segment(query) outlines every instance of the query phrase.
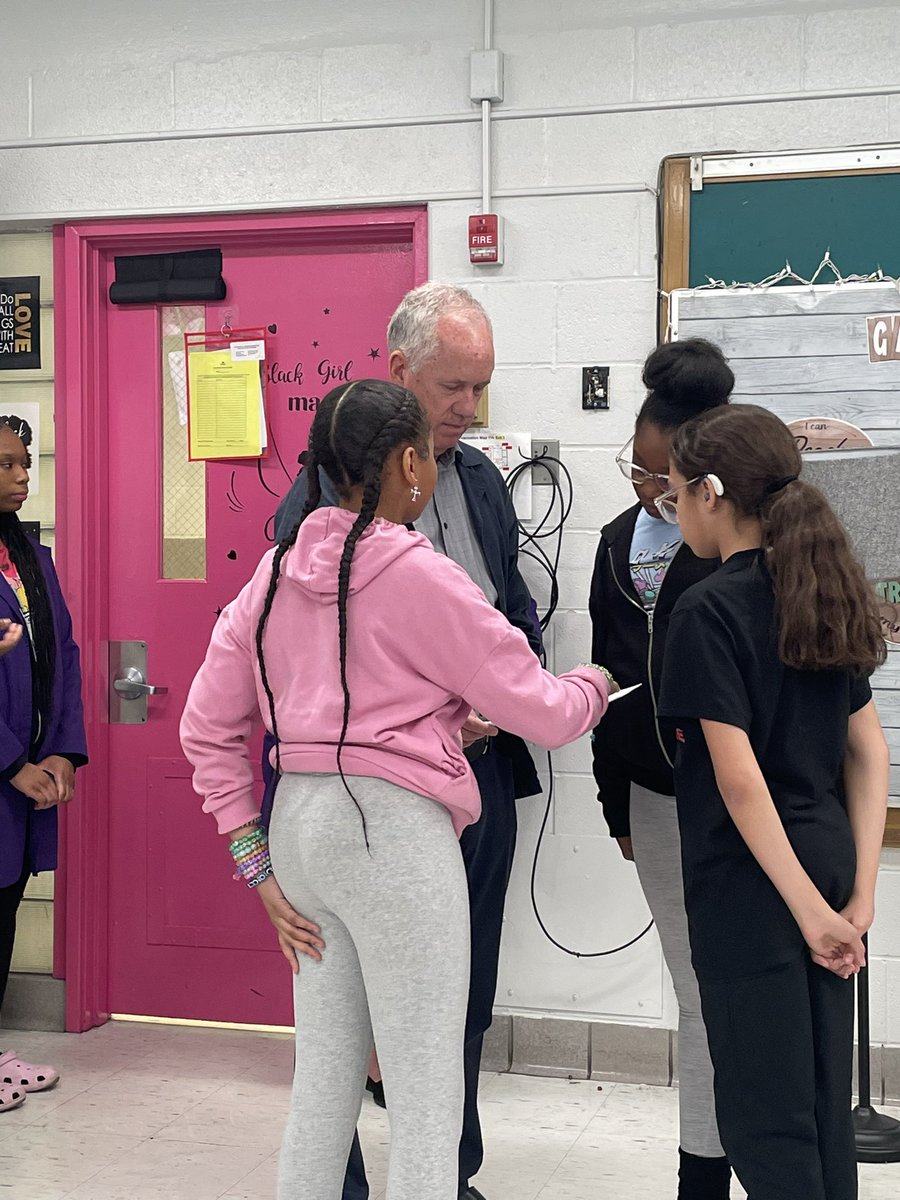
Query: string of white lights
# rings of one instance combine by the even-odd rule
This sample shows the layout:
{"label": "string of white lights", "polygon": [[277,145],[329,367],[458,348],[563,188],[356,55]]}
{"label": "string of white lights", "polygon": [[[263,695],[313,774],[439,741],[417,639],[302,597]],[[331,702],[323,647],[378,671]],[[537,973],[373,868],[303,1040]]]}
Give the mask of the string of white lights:
{"label": "string of white lights", "polygon": [[[670,301],[674,291],[685,292],[698,292],[706,290],[723,290],[763,292],[786,281],[805,287],[826,286],[820,276],[827,271],[833,276],[827,286],[838,287],[847,285],[880,283],[893,284],[900,293],[900,278],[887,274],[879,267],[868,275],[852,274],[844,276],[830,255],[830,249],[826,249],[824,256],[811,277],[807,279],[795,271],[787,260],[781,269],[761,280],[756,282],[715,279],[711,276],[706,276],[707,282],[693,287],[657,291],[660,297]],[[669,304],[669,316],[664,339],[670,342],[672,335],[671,308]]]}
{"label": "string of white lights", "polygon": [[[707,282],[688,289],[676,289],[680,291],[725,290],[743,290],[764,291],[789,279],[800,286],[814,286],[820,282],[820,277],[825,270],[830,271],[833,277],[831,286],[864,283],[892,283],[900,289],[900,279],[885,273],[880,267],[868,275],[853,274],[844,276],[832,258],[829,248],[810,279],[806,279],[795,271],[789,261],[778,271],[759,281],[727,281],[706,276]],[[659,296],[668,300],[673,292],[660,289]]]}

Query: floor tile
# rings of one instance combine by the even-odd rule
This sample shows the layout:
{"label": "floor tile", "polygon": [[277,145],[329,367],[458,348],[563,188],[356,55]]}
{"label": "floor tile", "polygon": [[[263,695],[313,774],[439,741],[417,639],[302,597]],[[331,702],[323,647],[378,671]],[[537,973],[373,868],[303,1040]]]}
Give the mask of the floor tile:
{"label": "floor tile", "polygon": [[[279,1145],[289,1102],[294,1045],[290,1038],[211,1029],[194,1029],[115,1022],[84,1035],[28,1034],[17,1048],[27,1057],[56,1065],[62,1073],[62,1083],[51,1092],[31,1095],[21,1109],[0,1116],[0,1200],[179,1200],[274,1200]],[[486,1151],[484,1168],[474,1182],[489,1200],[668,1200],[677,1192],[677,1092],[669,1088],[500,1074],[482,1077],[481,1105]],[[366,1096],[361,1114],[360,1130],[373,1200],[384,1199],[390,1138],[389,1117]],[[862,1166],[860,1200],[895,1200],[900,1194],[900,1164]],[[900,1109],[884,1106],[880,1111],[900,1118]],[[745,1196],[734,1182],[732,1200]]]}
{"label": "floor tile", "polygon": [[634,1084],[607,1084],[603,1087],[607,1094],[605,1102],[592,1118],[585,1134],[587,1145],[593,1137],[603,1140],[613,1137],[642,1140],[649,1138],[676,1141],[678,1126],[678,1098],[676,1089]]}
{"label": "floor tile", "polygon": [[31,1199],[32,1189],[39,1186],[47,1190],[62,1189],[71,1190],[91,1178],[106,1165],[136,1150],[141,1144],[141,1139],[98,1132],[73,1132],[56,1130],[51,1136],[42,1126],[28,1126],[19,1130],[14,1138],[0,1142],[0,1179],[10,1182],[13,1196]]}
{"label": "floor tile", "polygon": [[273,1154],[238,1183],[223,1194],[222,1200],[259,1200],[263,1197],[275,1197],[278,1158],[277,1154]]}
{"label": "floor tile", "polygon": [[217,1200],[262,1164],[268,1155],[262,1150],[241,1146],[227,1147],[165,1142],[149,1138],[135,1150],[100,1170],[89,1180],[73,1190],[67,1200]]}

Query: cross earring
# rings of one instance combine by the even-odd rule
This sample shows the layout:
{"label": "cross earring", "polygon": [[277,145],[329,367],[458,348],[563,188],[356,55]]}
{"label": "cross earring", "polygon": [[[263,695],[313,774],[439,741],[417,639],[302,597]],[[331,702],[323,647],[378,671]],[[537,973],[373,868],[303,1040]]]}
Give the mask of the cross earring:
{"label": "cross earring", "polygon": [[421,494],[421,492],[417,485],[410,489],[411,497],[412,501],[414,502],[418,500]]}

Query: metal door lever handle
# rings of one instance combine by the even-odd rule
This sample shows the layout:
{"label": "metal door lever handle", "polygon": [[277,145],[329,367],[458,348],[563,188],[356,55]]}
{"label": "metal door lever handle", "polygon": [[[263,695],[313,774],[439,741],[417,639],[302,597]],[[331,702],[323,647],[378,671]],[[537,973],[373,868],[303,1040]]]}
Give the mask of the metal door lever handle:
{"label": "metal door lever handle", "polygon": [[126,670],[124,678],[114,679],[113,684],[114,690],[124,699],[133,700],[150,695],[163,695],[168,693],[168,687],[152,685],[144,681],[142,672],[136,668],[132,667]]}

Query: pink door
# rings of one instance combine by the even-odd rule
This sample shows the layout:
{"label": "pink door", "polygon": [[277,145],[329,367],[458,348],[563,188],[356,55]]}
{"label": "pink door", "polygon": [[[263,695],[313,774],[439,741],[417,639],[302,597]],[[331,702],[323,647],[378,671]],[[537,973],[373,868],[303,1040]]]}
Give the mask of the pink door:
{"label": "pink door", "polygon": [[[102,437],[92,437],[101,457],[77,466],[74,447],[87,431],[73,428],[79,406],[67,404],[68,494],[81,509],[85,471],[100,498],[96,518],[107,526],[92,538],[84,527],[85,553],[108,557],[107,605],[100,629],[93,611],[84,614],[99,636],[85,645],[89,695],[95,699],[89,803],[105,812],[108,843],[106,981],[94,980],[94,1005],[73,999],[85,995],[83,973],[105,973],[96,953],[85,955],[76,930],[67,930],[70,1024],[81,1028],[112,1012],[268,1024],[291,1024],[290,975],[258,900],[232,878],[227,850],[191,787],[191,771],[179,748],[178,723],[187,692],[221,608],[241,589],[271,541],[274,510],[294,479],[317,399],[341,380],[386,375],[385,322],[403,294],[424,277],[422,211],[132,223],[77,230],[82,252],[89,242],[96,272],[93,314],[83,311],[78,347],[66,313],[65,379],[75,387],[74,359],[81,355],[82,380],[94,354],[98,382],[105,376],[100,412],[91,417],[85,396],[80,420],[105,419]],[[223,327],[268,326],[268,456],[262,460],[189,463],[178,357],[184,330]],[[222,304],[115,307],[106,300],[115,255],[222,246],[228,296]],[[112,645],[111,675],[115,677],[119,642],[146,642],[146,679],[167,692],[148,697],[145,724],[106,723],[104,641]],[[83,920],[94,865],[86,829],[69,829],[70,854],[67,911]],[[75,528],[70,539],[63,529],[65,571],[79,539]],[[68,231],[67,273],[73,269],[73,231]],[[72,811],[69,823],[97,818]],[[86,611],[93,602],[82,587]]]}

